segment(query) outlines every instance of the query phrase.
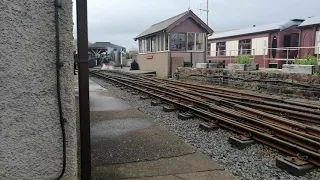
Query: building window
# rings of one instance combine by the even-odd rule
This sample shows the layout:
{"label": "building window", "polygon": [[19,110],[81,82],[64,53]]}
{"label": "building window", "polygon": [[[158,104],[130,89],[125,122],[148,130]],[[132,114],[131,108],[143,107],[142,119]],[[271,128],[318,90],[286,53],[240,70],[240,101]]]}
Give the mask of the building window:
{"label": "building window", "polygon": [[157,51],[161,51],[161,35],[157,35],[156,38],[157,45],[156,50]]}
{"label": "building window", "polygon": [[226,54],[226,42],[218,42],[216,45],[216,51],[218,56],[225,56]]}
{"label": "building window", "polygon": [[191,51],[195,51],[196,50],[195,47],[195,33],[188,33],[188,50]]}
{"label": "building window", "polygon": [[160,51],[164,51],[165,50],[165,46],[164,48],[165,44],[165,37],[164,39],[165,34],[161,34],[160,37]]}
{"label": "building window", "polygon": [[165,50],[168,50],[168,35],[164,35],[165,39]]}
{"label": "building window", "polygon": [[204,37],[204,33],[196,33],[196,51],[204,51],[204,46],[205,42],[204,44],[205,39]]}
{"label": "building window", "polygon": [[293,47],[298,47],[299,45],[299,33],[293,33],[292,36],[292,43],[293,41],[292,46]]}
{"label": "building window", "polygon": [[156,46],[157,40],[156,42],[156,37],[155,36],[151,38],[151,52],[155,52],[156,50]]}
{"label": "building window", "polygon": [[250,55],[251,53],[251,39],[247,39],[243,40],[240,40],[239,43],[239,54],[242,55]]}
{"label": "building window", "polygon": [[151,39],[149,38],[147,39],[146,40],[146,52],[151,52]]}
{"label": "building window", "polygon": [[142,53],[143,52],[142,47],[142,40],[139,40],[139,53]]}
{"label": "building window", "polygon": [[171,50],[176,51],[185,51],[186,49],[186,34],[172,34],[171,37]]}
{"label": "building window", "polygon": [[139,52],[141,53],[145,53],[146,51],[146,40],[145,39],[141,39],[140,41],[139,39]]}
{"label": "building window", "polygon": [[204,51],[205,39],[205,34],[203,33],[187,33],[187,39],[188,43],[187,46],[188,44],[187,50],[190,51]]}
{"label": "building window", "polygon": [[284,39],[283,47],[291,47],[291,36],[290,35],[286,35],[285,34]]}
{"label": "building window", "polygon": [[157,51],[164,51],[165,49],[164,45],[165,47],[165,35],[163,34],[161,34],[157,36]]}

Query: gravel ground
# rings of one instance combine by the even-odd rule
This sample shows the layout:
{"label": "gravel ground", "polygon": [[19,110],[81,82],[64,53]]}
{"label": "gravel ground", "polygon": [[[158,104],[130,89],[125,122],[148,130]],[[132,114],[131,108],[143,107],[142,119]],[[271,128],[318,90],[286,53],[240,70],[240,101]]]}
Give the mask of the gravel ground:
{"label": "gravel ground", "polygon": [[286,172],[276,167],[275,160],[278,157],[286,157],[277,150],[261,144],[257,143],[243,150],[239,150],[230,146],[227,139],[234,134],[229,131],[220,129],[215,131],[207,132],[199,130],[198,126],[201,121],[200,119],[194,119],[186,121],[182,121],[177,118],[178,112],[167,113],[162,111],[160,106],[155,107],[150,105],[151,100],[140,100],[138,95],[134,96],[127,92],[106,82],[106,81],[91,77],[91,79],[110,91],[116,96],[124,100],[137,109],[150,116],[152,120],[167,127],[172,132],[178,136],[187,143],[198,148],[203,153],[211,157],[215,161],[216,161],[222,165],[230,172],[240,179],[246,179],[255,180],[260,179],[275,180],[279,179],[288,180],[295,180],[299,179],[304,180],[320,180],[320,169],[318,168],[311,171],[302,177],[298,177],[292,176]]}

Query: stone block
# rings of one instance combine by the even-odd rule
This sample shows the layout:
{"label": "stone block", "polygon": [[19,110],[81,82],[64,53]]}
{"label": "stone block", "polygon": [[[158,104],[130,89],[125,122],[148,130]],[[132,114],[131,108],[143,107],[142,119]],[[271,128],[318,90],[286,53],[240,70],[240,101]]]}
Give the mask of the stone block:
{"label": "stone block", "polygon": [[248,71],[252,71],[259,70],[259,64],[246,64],[245,66],[245,70]]}
{"label": "stone block", "polygon": [[229,139],[229,143],[234,146],[238,148],[239,149],[243,149],[251,145],[252,144],[256,143],[255,142],[253,139],[245,137],[246,136],[238,136],[236,137],[230,137]]}
{"label": "stone block", "polygon": [[282,169],[295,176],[302,176],[307,172],[313,168],[314,168],[314,165],[310,163],[300,160],[294,157],[291,157],[287,158],[277,158],[276,161],[276,166]]}
{"label": "stone block", "polygon": [[223,68],[223,63],[219,62],[214,62],[216,63],[208,63],[208,68]]}
{"label": "stone block", "polygon": [[208,63],[196,63],[196,68],[208,68]]}
{"label": "stone block", "polygon": [[313,74],[314,70],[314,65],[304,65],[288,64],[283,64],[282,66],[283,72],[287,73],[291,73],[308,74]]}
{"label": "stone block", "polygon": [[228,64],[228,69],[233,70],[249,71],[252,71],[259,70],[259,64],[236,64],[230,63],[232,64]]}
{"label": "stone block", "polygon": [[232,70],[236,70],[245,71],[245,65],[243,64],[235,64],[231,63],[229,64],[228,65],[228,69]]}

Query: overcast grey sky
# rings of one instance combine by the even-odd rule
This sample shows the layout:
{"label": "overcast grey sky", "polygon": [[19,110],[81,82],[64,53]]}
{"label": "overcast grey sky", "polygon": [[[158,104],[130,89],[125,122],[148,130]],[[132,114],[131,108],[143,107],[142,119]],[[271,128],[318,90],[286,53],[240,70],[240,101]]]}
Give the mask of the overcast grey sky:
{"label": "overcast grey sky", "polygon": [[[132,47],[137,47],[138,43],[133,40],[134,37],[153,24],[181,13],[189,9],[189,0],[100,0],[88,0],[88,30],[90,42],[104,41],[108,41],[118,45],[125,46],[128,50]],[[319,6],[320,8],[320,0],[231,0],[209,0],[209,25],[214,31],[218,31],[241,28],[249,27],[253,25],[260,25],[269,23],[278,22],[294,18],[306,18],[313,15],[320,15]],[[206,0],[190,0],[191,10],[206,22],[206,17],[204,12],[200,13],[197,9],[206,4]],[[75,2],[74,5],[74,34],[76,37],[76,25]]]}

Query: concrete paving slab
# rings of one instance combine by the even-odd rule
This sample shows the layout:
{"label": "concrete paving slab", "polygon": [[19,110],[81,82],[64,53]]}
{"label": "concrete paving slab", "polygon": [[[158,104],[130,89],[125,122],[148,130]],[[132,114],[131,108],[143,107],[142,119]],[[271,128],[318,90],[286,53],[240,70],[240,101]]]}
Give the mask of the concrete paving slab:
{"label": "concrete paving slab", "polygon": [[194,173],[178,174],[174,176],[179,177],[182,179],[187,180],[236,180],[236,178],[232,175],[229,173],[225,171],[218,171],[214,170],[216,171],[212,171],[198,172]]}
{"label": "concrete paving slab", "polygon": [[92,162],[94,166],[101,165],[106,165],[122,163],[134,162],[146,160],[153,160],[165,157],[173,157],[193,153],[195,148],[188,145],[183,142],[177,137],[168,132],[167,130],[162,127],[153,124],[151,120],[143,118],[130,118],[126,119],[108,120],[91,121],[91,138]]}
{"label": "concrete paving slab", "polygon": [[131,109],[132,107],[122,100],[109,95],[109,93],[105,92],[95,92],[90,91],[89,95],[90,99],[90,111],[113,111],[122,110]]}
{"label": "concrete paving slab", "polygon": [[[142,162],[121,164],[105,166],[99,166],[93,167],[93,175],[94,173],[93,179],[100,179],[103,177],[106,179],[118,179],[152,177],[170,175],[190,173],[198,172],[211,171],[221,171],[225,169],[216,163],[206,156],[198,152],[183,156],[167,158],[164,158],[152,161],[146,161]],[[188,175],[191,177],[192,174]]]}
{"label": "concrete paving slab", "polygon": [[[224,168],[216,163],[210,158],[200,153],[195,152],[195,148],[188,145],[172,134],[165,128],[156,124],[145,115],[138,110],[131,107],[125,102],[120,99],[115,97],[109,92],[92,81],[90,81],[91,131],[92,173],[94,179],[108,180],[123,179],[154,180],[159,180],[163,179],[167,180],[190,179],[205,179],[211,176],[225,178],[229,177],[223,174]],[[214,176],[207,171],[214,172]]]}
{"label": "concrete paving slab", "polygon": [[168,176],[164,176],[148,177],[138,178],[134,178],[124,179],[127,180],[180,180],[182,179],[176,176],[170,175]]}
{"label": "concrete paving slab", "polygon": [[91,111],[90,114],[90,120],[92,121],[109,120],[121,119],[130,118],[147,118],[149,117],[138,110],[136,109],[129,109],[127,110],[107,111]]}
{"label": "concrete paving slab", "polygon": [[[96,83],[90,80],[89,81],[89,89],[90,107],[90,111],[113,111],[131,109],[132,107],[122,100],[113,96],[112,93],[107,90]],[[75,95],[77,99],[79,95],[78,92],[78,80],[76,75],[74,81]]]}

